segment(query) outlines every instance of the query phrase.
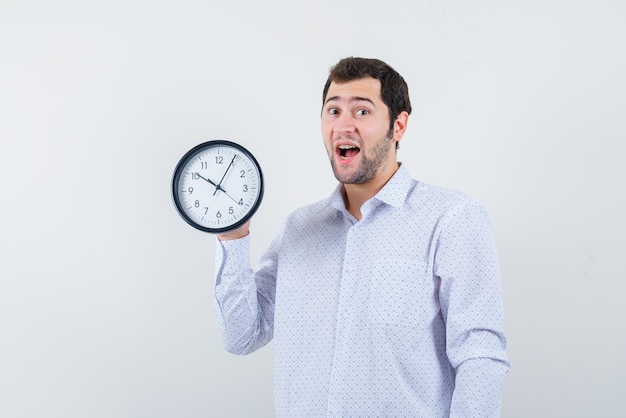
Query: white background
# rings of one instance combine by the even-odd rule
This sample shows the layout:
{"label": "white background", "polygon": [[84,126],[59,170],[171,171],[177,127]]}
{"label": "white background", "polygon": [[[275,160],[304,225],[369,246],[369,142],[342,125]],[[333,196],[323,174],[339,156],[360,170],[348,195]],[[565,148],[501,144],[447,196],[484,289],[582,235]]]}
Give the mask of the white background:
{"label": "white background", "polygon": [[511,368],[503,392],[503,417],[625,417],[626,351],[624,294],[626,234],[624,193],[626,122],[626,7],[622,1],[539,1],[507,2],[484,0],[339,1],[115,0],[0,0],[0,417],[267,417],[272,415],[272,345],[245,358],[223,352],[212,301],[214,238],[189,227],[174,211],[169,188],[173,168],[188,148],[210,139],[232,139],[251,149],[263,166],[267,187],[264,202],[253,223],[253,258],[260,256],[283,217],[297,207],[326,197],[335,185],[319,133],[320,94],[330,65],[348,55],[382,58],[399,71],[409,83],[414,110],[398,155],[415,178],[465,192],[486,204],[494,223],[502,265]]}

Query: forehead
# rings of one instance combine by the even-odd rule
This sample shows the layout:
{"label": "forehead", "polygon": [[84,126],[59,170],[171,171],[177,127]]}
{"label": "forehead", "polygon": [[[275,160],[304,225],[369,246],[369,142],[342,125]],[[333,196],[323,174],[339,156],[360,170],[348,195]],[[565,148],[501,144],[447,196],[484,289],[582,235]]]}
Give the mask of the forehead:
{"label": "forehead", "polygon": [[382,103],[381,90],[381,86],[380,81],[371,77],[361,78],[362,79],[353,80],[343,83],[331,82],[326,97],[326,102],[331,101],[351,101],[357,99],[366,99],[376,103]]}

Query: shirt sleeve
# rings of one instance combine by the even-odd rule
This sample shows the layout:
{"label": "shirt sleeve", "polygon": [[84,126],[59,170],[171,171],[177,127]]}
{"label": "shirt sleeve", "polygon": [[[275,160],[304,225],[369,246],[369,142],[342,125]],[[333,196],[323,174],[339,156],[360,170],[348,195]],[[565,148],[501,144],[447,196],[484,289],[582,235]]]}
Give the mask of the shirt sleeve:
{"label": "shirt sleeve", "polygon": [[235,354],[249,354],[266,345],[273,337],[274,311],[276,280],[277,251],[279,238],[275,239],[271,246],[261,258],[256,271],[251,268],[249,257],[249,236],[240,239],[227,241],[217,241],[216,246],[215,270],[216,278],[214,292],[215,306],[220,325],[224,348],[228,351]]}
{"label": "shirt sleeve", "polygon": [[504,334],[501,277],[492,229],[486,211],[477,203],[470,201],[457,206],[444,218],[435,261],[436,274],[440,280],[439,298],[442,312],[446,325],[446,349],[448,358],[456,373],[455,385],[449,417],[500,417],[501,387],[509,367],[506,352],[506,340]]}

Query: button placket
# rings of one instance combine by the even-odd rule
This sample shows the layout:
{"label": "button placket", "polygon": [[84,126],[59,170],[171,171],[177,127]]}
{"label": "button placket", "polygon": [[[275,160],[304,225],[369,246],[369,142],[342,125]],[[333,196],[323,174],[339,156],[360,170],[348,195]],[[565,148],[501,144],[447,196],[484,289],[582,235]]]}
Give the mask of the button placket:
{"label": "button placket", "polygon": [[343,362],[345,361],[346,357],[343,340],[345,334],[344,330],[350,320],[350,296],[353,292],[355,283],[355,277],[357,270],[354,264],[355,256],[355,249],[358,244],[358,240],[355,236],[358,228],[358,223],[349,229],[346,239],[346,246],[344,252],[343,264],[341,272],[341,280],[339,298],[337,310],[336,329],[333,362],[330,376],[329,389],[328,416],[340,416],[341,411],[340,404],[343,390],[345,390],[345,371]]}

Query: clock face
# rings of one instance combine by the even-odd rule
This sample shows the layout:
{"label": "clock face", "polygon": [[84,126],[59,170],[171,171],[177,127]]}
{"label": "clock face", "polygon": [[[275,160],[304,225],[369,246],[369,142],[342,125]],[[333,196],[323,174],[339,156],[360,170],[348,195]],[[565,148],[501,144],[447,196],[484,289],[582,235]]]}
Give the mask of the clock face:
{"label": "clock face", "polygon": [[216,140],[198,145],[185,154],[176,167],[172,184],[172,191],[175,205],[182,218],[193,227],[206,232],[220,233],[235,229],[247,221],[257,211],[263,196],[263,179],[261,169],[253,155],[243,147],[230,141]]}

